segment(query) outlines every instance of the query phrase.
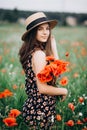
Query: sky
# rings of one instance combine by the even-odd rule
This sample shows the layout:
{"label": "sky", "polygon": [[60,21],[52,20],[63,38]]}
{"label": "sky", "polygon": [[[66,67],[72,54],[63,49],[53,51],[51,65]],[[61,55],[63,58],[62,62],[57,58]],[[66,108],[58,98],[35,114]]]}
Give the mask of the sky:
{"label": "sky", "polygon": [[53,11],[57,12],[55,11],[60,12],[67,12],[82,13],[87,13],[87,0],[0,0],[0,10],[1,8],[6,9],[11,9],[18,8],[16,9],[21,10],[36,11],[51,11],[55,12]]}

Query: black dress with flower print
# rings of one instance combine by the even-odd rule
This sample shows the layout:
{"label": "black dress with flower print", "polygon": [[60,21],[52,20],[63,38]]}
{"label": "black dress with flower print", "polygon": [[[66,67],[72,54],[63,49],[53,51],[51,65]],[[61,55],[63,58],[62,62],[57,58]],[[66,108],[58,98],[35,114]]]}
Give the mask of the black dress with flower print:
{"label": "black dress with flower print", "polygon": [[27,124],[28,125],[33,126],[33,129],[35,126],[35,130],[39,130],[40,127],[40,130],[49,130],[50,127],[54,124],[55,114],[55,108],[56,98],[55,96],[51,96],[43,94],[40,94],[37,87],[35,74],[32,69],[32,64],[31,59],[32,61],[32,55],[29,55],[28,59],[26,63],[26,68],[25,73],[26,77],[25,82],[25,90],[28,96],[28,97],[23,106],[23,111],[22,113],[24,120]]}

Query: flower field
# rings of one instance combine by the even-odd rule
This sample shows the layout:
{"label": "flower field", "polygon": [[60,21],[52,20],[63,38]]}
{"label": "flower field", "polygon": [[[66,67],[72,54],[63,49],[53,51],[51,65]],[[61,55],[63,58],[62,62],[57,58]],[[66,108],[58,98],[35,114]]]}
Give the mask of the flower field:
{"label": "flower field", "polygon": [[[56,84],[61,86],[59,87],[66,87],[68,90],[68,95],[65,101],[61,102],[61,100],[57,98],[56,109],[56,114],[57,112],[55,126],[52,130],[87,130],[87,28],[85,27],[57,27],[52,31],[55,36],[57,44],[58,53],[61,60],[64,60],[69,62],[70,63],[69,68],[69,70],[65,73],[58,79]],[[21,46],[22,42],[21,41],[21,36],[25,30],[24,26],[17,24],[12,24],[6,23],[8,24],[0,24],[0,130],[29,130],[29,129],[23,121],[22,114],[21,116],[22,106],[24,102],[27,97],[25,92],[24,83],[24,72],[19,61],[18,51]]]}

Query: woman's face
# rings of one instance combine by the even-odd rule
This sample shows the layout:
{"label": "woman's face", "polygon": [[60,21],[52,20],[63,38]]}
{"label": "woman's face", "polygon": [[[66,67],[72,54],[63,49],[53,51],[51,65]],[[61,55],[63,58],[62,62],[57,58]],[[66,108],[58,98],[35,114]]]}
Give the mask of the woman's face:
{"label": "woman's face", "polygon": [[50,34],[50,28],[48,23],[43,23],[45,24],[42,24],[38,27],[36,37],[37,40],[41,42],[46,42],[47,41]]}

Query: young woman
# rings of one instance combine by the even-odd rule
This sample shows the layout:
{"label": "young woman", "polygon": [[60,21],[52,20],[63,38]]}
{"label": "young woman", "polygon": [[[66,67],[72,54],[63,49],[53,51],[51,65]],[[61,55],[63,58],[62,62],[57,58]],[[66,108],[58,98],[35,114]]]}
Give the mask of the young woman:
{"label": "young woman", "polygon": [[38,79],[37,75],[44,67],[47,63],[46,62],[46,56],[48,56],[53,55],[57,60],[58,58],[58,57],[55,40],[53,36],[51,34],[51,29],[53,29],[57,23],[57,21],[55,20],[49,20],[43,12],[38,12],[34,14],[33,14],[26,19],[26,27],[27,31],[23,34],[22,39],[24,42],[19,52],[20,57],[20,61],[25,72],[26,79],[25,88],[28,98],[25,102],[23,106],[23,117],[25,121],[29,126],[29,128],[33,128],[35,130],[40,128],[40,130],[49,130],[53,125],[55,121],[55,117],[56,113],[55,110],[56,96],[62,95],[61,96],[63,97],[63,101],[66,97],[67,93],[67,89],[65,88],[58,88],[51,85],[46,84],[48,83],[43,83]]}

